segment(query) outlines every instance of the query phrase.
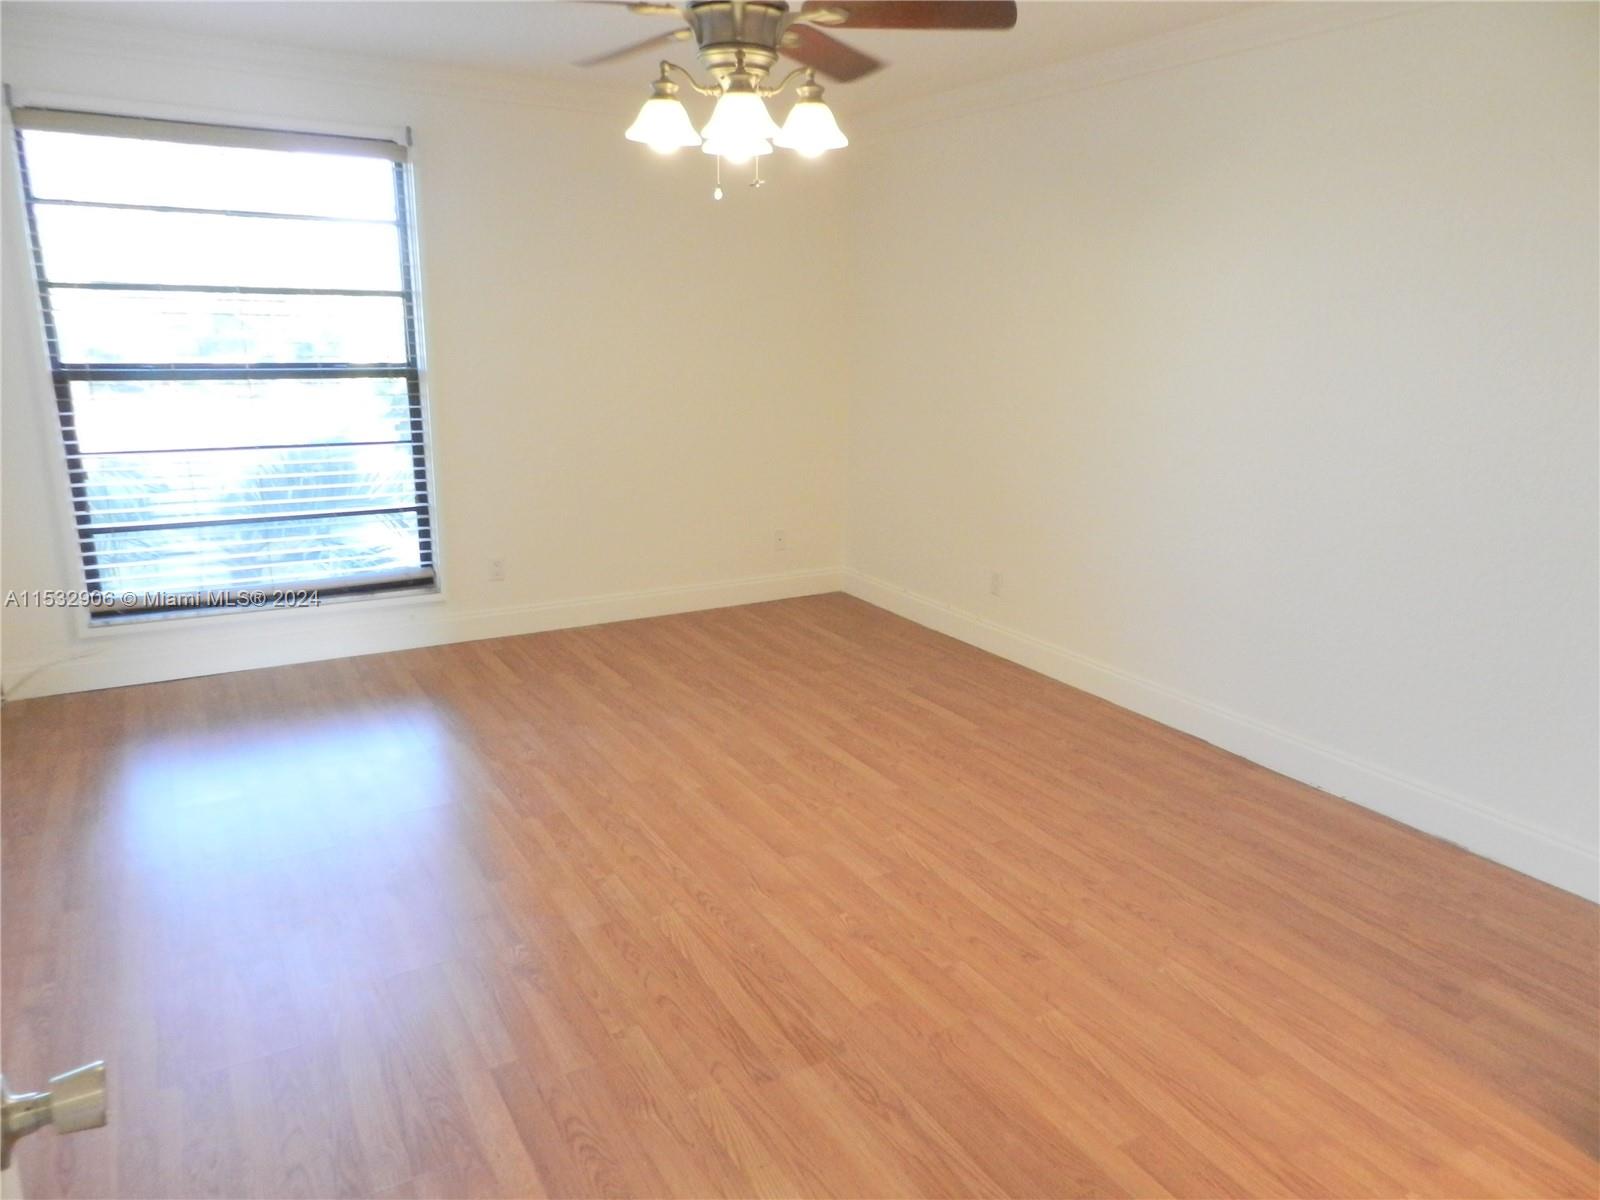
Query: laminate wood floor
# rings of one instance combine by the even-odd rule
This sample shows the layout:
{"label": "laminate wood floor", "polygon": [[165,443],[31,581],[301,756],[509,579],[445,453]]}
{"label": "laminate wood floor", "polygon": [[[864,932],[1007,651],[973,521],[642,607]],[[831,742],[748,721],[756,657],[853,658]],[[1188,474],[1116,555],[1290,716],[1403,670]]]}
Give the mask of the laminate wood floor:
{"label": "laminate wood floor", "polygon": [[37,1133],[18,1149],[29,1196],[639,1196],[1593,1196],[1597,1193],[1597,908],[1066,687],[839,595],[637,622],[16,703],[4,709],[4,1065],[14,1087],[99,1056],[111,1064],[112,1125],[66,1138]]}

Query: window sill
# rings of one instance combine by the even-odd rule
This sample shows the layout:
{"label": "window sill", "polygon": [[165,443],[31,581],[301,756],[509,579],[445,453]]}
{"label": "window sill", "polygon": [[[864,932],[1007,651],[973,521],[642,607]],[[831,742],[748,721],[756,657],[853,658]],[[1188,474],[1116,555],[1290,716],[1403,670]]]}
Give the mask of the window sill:
{"label": "window sill", "polygon": [[362,605],[362,612],[377,609],[398,609],[442,603],[446,597],[437,582],[414,587],[377,593],[354,593],[331,596],[314,604],[266,606],[245,608],[229,607],[196,608],[84,618],[80,633],[85,639],[147,633],[198,620],[214,621],[217,629],[232,628],[241,624],[283,619],[290,614],[304,614],[301,619],[310,619],[309,615],[353,604]]}

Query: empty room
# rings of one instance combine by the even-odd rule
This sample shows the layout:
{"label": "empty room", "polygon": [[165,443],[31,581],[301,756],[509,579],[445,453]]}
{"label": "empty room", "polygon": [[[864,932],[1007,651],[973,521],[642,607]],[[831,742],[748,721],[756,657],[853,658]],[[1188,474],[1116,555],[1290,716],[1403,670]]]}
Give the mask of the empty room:
{"label": "empty room", "polygon": [[239,1198],[1600,1197],[1600,3],[864,0],[2,0],[0,235],[0,1050],[4,1200]]}

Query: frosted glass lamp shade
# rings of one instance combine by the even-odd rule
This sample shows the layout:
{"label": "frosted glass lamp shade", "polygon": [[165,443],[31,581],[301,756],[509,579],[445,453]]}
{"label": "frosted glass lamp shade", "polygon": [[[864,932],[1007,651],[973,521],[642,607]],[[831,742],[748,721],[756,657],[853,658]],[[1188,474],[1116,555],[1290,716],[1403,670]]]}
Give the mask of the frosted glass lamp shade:
{"label": "frosted glass lamp shade", "polygon": [[729,78],[722,95],[718,98],[711,117],[702,132],[706,141],[732,147],[744,147],[755,153],[753,147],[756,142],[770,142],[779,132],[779,128],[771,118],[761,97],[755,90],[749,75],[735,74]]}
{"label": "frosted glass lamp shade", "polygon": [[781,130],[775,140],[775,145],[795,151],[805,157],[814,158],[829,150],[846,147],[848,143],[828,105],[819,98],[807,97],[803,88],[801,97],[792,107]]}
{"label": "frosted glass lamp shade", "polygon": [[676,85],[663,81],[656,83],[654,94],[644,102],[635,120],[625,133],[626,139],[644,144],[658,153],[666,154],[674,152],[679,148],[699,145],[701,141],[683,104],[675,95]]}

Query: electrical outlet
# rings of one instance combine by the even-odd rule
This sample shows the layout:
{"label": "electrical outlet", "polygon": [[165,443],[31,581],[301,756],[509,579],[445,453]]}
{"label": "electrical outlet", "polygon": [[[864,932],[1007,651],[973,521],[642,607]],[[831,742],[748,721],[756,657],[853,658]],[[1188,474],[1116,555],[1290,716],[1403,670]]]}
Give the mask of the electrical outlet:
{"label": "electrical outlet", "polygon": [[489,559],[487,576],[490,582],[502,582],[506,579],[504,559]]}
{"label": "electrical outlet", "polygon": [[774,532],[774,549],[779,552],[787,551],[788,547],[787,532],[781,529]]}
{"label": "electrical outlet", "polygon": [[993,570],[990,574],[989,591],[991,596],[1000,597],[1003,592],[1003,578],[1001,572]]}

